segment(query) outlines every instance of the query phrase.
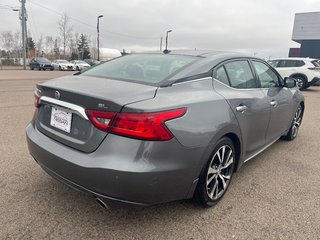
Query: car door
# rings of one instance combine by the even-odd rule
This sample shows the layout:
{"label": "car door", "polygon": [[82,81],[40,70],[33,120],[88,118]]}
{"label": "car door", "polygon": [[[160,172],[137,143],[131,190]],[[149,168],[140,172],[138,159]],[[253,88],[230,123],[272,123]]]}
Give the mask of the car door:
{"label": "car door", "polygon": [[240,127],[241,131],[243,157],[246,159],[253,155],[263,147],[265,146],[265,137],[270,115],[270,108],[267,99],[261,89],[258,87],[256,79],[254,77],[253,72],[247,59],[239,59],[226,62],[215,68],[213,75],[217,81],[214,81],[214,89],[226,99],[235,115]]}
{"label": "car door", "polygon": [[277,139],[289,129],[292,119],[292,111],[293,107],[292,96],[293,95],[290,89],[281,86],[280,81],[280,76],[269,66],[265,62],[258,60],[252,60],[252,65],[255,72],[260,85],[261,89],[268,100],[270,111],[270,119],[267,131],[266,138],[267,144]]}

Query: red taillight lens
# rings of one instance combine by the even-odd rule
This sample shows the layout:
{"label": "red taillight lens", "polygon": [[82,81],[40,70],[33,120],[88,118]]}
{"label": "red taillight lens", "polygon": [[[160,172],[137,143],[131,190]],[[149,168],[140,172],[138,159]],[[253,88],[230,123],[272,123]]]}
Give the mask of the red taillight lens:
{"label": "red taillight lens", "polygon": [[86,110],[86,113],[93,124],[93,125],[99,129],[104,131],[108,131],[110,127],[110,124],[114,117],[115,117],[116,113],[110,112],[103,112],[92,110]]}
{"label": "red taillight lens", "polygon": [[320,67],[310,67],[307,69],[312,70],[320,70]]}
{"label": "red taillight lens", "polygon": [[34,92],[34,105],[37,109],[40,105],[40,90],[36,89]]}
{"label": "red taillight lens", "polygon": [[166,121],[181,117],[185,114],[186,110],[184,107],[180,109],[150,113],[119,113],[99,112],[91,110],[86,111],[90,119],[96,127],[101,130],[105,131],[119,135],[143,140],[164,141],[169,140],[173,138],[173,136],[169,129],[164,124]]}

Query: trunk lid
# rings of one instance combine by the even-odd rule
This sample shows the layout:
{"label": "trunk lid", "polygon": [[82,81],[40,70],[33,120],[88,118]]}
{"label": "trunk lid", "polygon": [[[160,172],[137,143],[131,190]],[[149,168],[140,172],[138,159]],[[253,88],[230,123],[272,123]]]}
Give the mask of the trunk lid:
{"label": "trunk lid", "polygon": [[[41,103],[35,115],[35,123],[39,131],[51,138],[66,145],[84,152],[93,152],[100,144],[106,136],[108,134],[96,128],[86,117],[84,110],[88,109],[112,112],[120,112],[123,107],[128,104],[154,98],[157,87],[135,83],[108,79],[84,76],[69,76],[51,80],[37,85],[37,87],[41,92]],[[70,125],[68,130],[63,130],[54,126],[53,118],[57,119],[55,114],[63,114],[66,113],[71,116],[63,118],[64,122],[68,117]]]}

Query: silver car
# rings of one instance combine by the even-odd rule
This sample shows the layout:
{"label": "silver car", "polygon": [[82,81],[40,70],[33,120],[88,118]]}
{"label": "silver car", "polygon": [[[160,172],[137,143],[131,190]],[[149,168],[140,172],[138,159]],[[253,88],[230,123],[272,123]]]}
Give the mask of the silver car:
{"label": "silver car", "polygon": [[80,60],[73,60],[69,62],[73,65],[73,70],[77,71],[81,71],[86,69],[90,67],[90,65],[84,61]]}
{"label": "silver car", "polygon": [[282,79],[280,75],[263,60],[235,53],[195,51],[173,51],[164,53],[160,52],[128,55],[115,59],[88,70],[76,76],[68,76],[38,84],[35,93],[35,113],[32,121],[26,128],[28,146],[30,153],[39,165],[50,175],[73,188],[83,191],[91,195],[104,207],[113,203],[121,203],[143,206],[183,199],[194,198],[203,206],[213,206],[222,198],[229,186],[233,175],[244,163],[264,150],[281,137],[291,141],[297,136],[305,108],[303,95],[296,87],[296,81],[290,78]]}
{"label": "silver car", "polygon": [[63,71],[67,70],[72,71],[74,69],[74,65],[66,60],[61,59],[57,59],[52,62],[52,64],[55,70]]}

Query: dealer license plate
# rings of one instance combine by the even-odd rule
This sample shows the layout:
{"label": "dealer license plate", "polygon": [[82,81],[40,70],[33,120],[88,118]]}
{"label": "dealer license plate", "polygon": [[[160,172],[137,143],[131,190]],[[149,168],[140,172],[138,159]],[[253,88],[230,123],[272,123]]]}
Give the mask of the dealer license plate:
{"label": "dealer license plate", "polygon": [[53,107],[52,107],[50,123],[50,125],[63,131],[70,133],[72,118],[72,113]]}

